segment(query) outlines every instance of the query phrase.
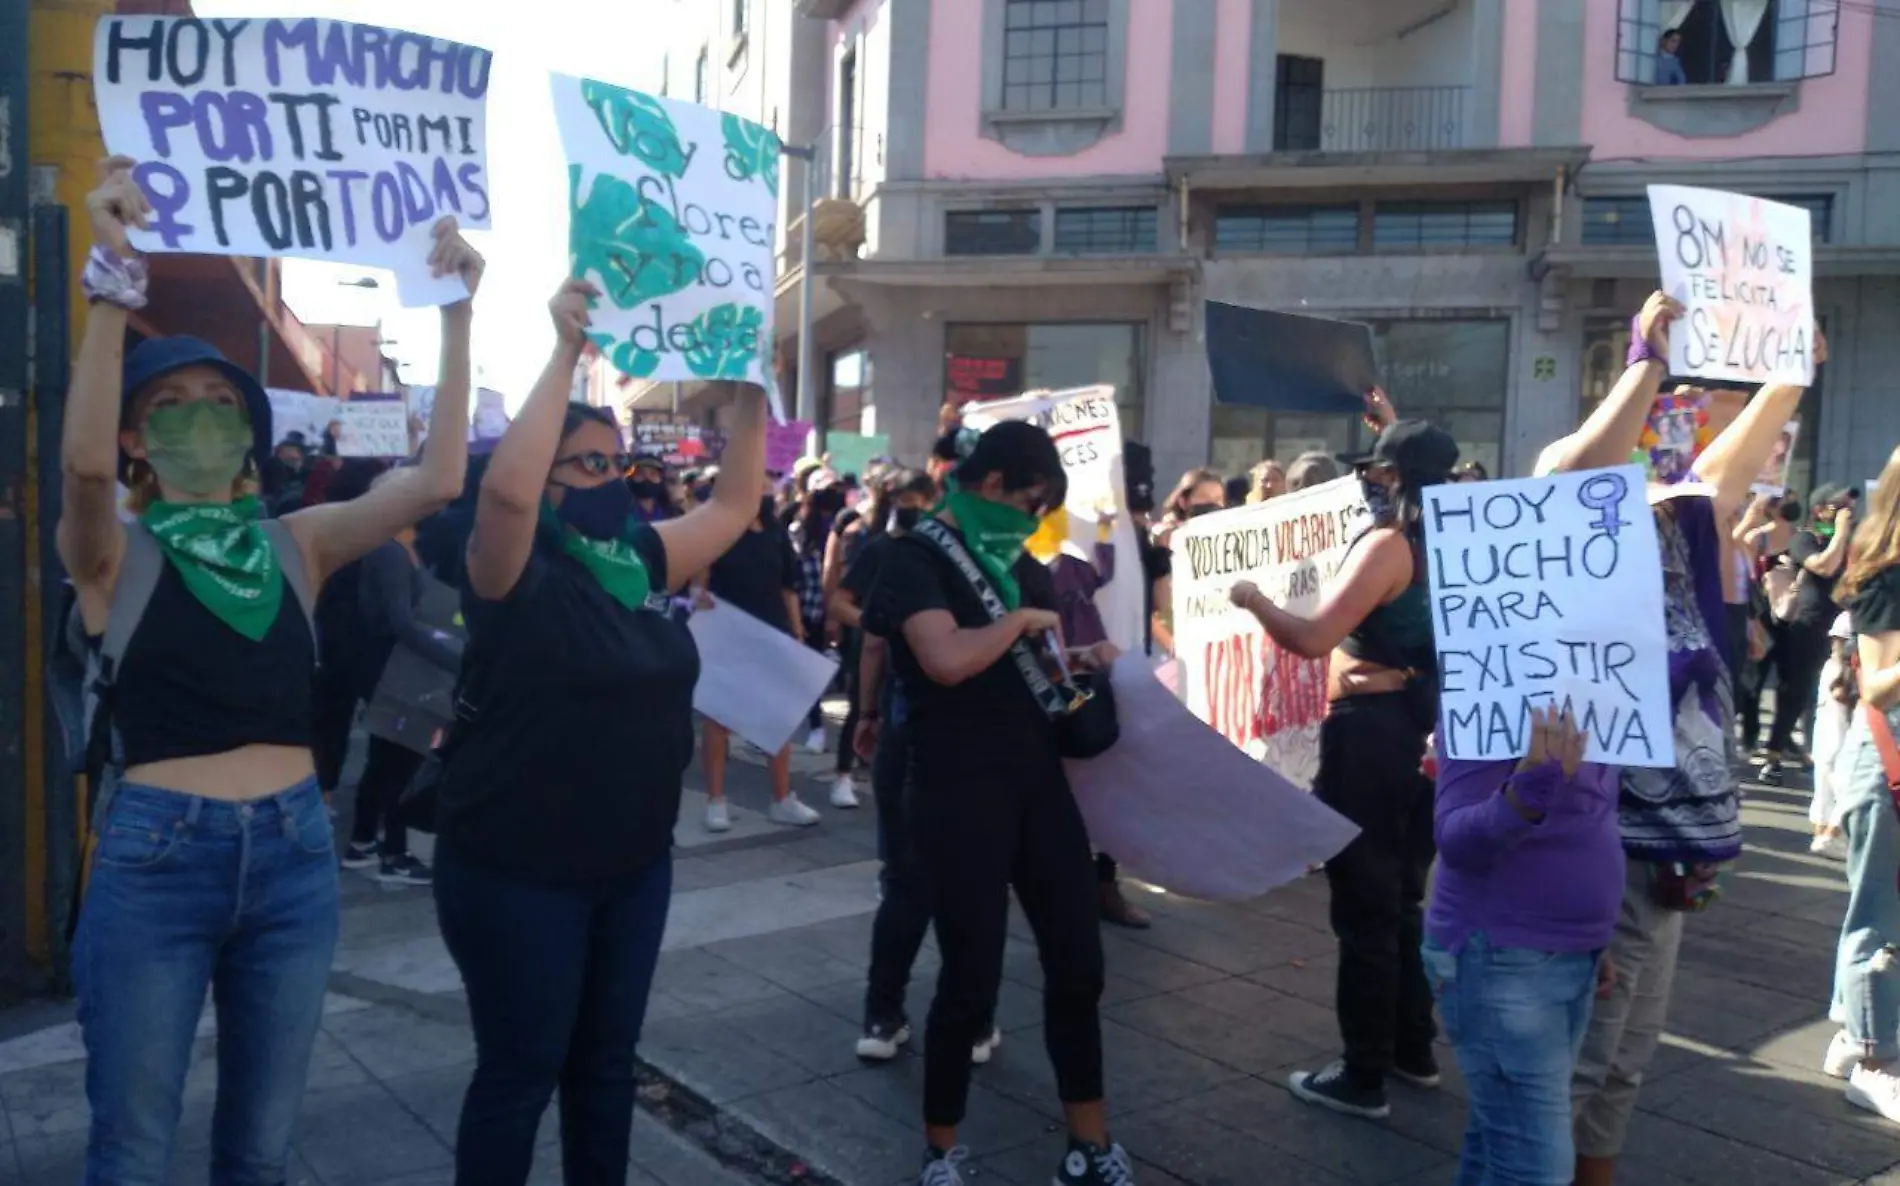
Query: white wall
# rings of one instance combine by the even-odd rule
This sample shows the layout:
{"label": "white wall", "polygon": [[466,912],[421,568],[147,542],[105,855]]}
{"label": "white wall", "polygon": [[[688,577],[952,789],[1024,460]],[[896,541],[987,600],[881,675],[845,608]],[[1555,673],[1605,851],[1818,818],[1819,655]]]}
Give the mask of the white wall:
{"label": "white wall", "polygon": [[1281,0],[1276,51],[1286,54],[1324,59],[1326,88],[1469,85],[1473,75],[1474,0],[1456,0],[1451,12],[1401,38],[1398,32],[1453,4],[1455,0]]}

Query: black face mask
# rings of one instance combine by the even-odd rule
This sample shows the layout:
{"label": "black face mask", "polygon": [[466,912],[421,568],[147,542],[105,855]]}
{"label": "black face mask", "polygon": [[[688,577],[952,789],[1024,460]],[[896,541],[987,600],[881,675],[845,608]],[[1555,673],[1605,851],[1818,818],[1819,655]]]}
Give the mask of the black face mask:
{"label": "black face mask", "polygon": [[633,498],[644,500],[659,500],[664,496],[666,488],[664,483],[650,480],[631,480],[625,483]]}
{"label": "black face mask", "polygon": [[908,532],[914,529],[922,517],[923,512],[921,508],[900,506],[894,509],[889,519],[889,529],[898,532]]}
{"label": "black face mask", "polygon": [[811,507],[820,514],[833,515],[842,510],[845,502],[844,492],[837,488],[827,488],[811,496]]}
{"label": "black face mask", "polygon": [[1190,504],[1187,509],[1188,518],[1196,518],[1206,514],[1213,513],[1225,509],[1221,506],[1214,504]]}
{"label": "black face mask", "polygon": [[761,497],[759,509],[759,522],[764,525],[774,522],[776,504],[774,498],[770,495]]}
{"label": "black face mask", "polygon": [[693,492],[695,500],[702,503],[710,501],[713,497],[714,487],[710,484],[695,486]]}
{"label": "black face mask", "polygon": [[610,481],[598,486],[585,488],[564,486],[566,493],[555,510],[559,519],[582,535],[595,540],[610,540],[619,538],[625,531],[634,495],[626,482]]}

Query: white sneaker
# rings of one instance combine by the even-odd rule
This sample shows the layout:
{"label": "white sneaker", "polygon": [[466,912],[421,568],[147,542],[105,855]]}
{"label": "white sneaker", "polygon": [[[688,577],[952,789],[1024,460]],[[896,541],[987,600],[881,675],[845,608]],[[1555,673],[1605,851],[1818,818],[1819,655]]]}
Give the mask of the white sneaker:
{"label": "white sneaker", "polygon": [[855,1053],[857,1058],[868,1061],[883,1062],[894,1059],[912,1036],[909,1026],[901,1022],[879,1022],[868,1025],[863,1034],[856,1042]]}
{"label": "white sneaker", "polygon": [[1825,1074],[1833,1078],[1847,1080],[1863,1058],[1858,1044],[1853,1041],[1844,1029],[1836,1032],[1831,1041],[1824,1056],[1822,1068]]}
{"label": "white sneaker", "polygon": [[704,824],[706,831],[714,833],[722,833],[730,830],[732,824],[727,802],[723,799],[708,800],[705,811]]}
{"label": "white sneaker", "polygon": [[1000,1029],[993,1028],[988,1037],[978,1042],[972,1049],[972,1062],[976,1065],[984,1065],[991,1061],[1002,1040]]}
{"label": "white sneaker", "polygon": [[1847,858],[1847,851],[1844,833],[1840,832],[1817,834],[1811,842],[1810,850],[1812,854],[1843,860]]}
{"label": "white sneaker", "polygon": [[789,794],[783,799],[772,802],[768,811],[768,817],[771,822],[782,825],[798,827],[807,827],[817,824],[821,818],[818,812],[802,803],[795,794]]}
{"label": "white sneaker", "polygon": [[1861,1063],[1852,1070],[1846,1091],[1847,1102],[1878,1114],[1891,1121],[1900,1123],[1900,1079],[1891,1070],[1875,1069]]}
{"label": "white sneaker", "polygon": [[850,774],[839,774],[833,784],[829,800],[832,807],[842,809],[853,809],[859,806],[859,800],[855,792],[854,780]]}
{"label": "white sneaker", "polygon": [[808,751],[813,754],[821,754],[826,751],[827,743],[827,735],[824,727],[820,726],[810,731],[805,744]]}

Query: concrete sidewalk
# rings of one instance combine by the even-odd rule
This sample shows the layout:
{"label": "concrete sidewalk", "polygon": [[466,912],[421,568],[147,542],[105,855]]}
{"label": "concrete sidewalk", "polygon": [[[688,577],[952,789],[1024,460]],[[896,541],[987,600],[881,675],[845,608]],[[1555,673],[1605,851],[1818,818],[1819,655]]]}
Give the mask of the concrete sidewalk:
{"label": "concrete sidewalk", "polygon": [[[799,755],[801,794],[826,814],[822,826],[793,832],[763,824],[764,771],[734,763],[738,827],[724,838],[705,835],[691,796],[677,834],[676,897],[641,1054],[663,1078],[644,1089],[630,1180],[638,1186],[830,1180],[850,1186],[894,1186],[915,1180],[921,1059],[865,1068],[853,1056],[876,890],[873,812],[824,810],[823,759]],[[1435,1094],[1396,1089],[1389,1123],[1358,1122],[1296,1104],[1283,1088],[1286,1073],[1333,1057],[1333,944],[1326,927],[1324,881],[1312,877],[1252,903],[1218,907],[1144,894],[1158,920],[1149,933],[1109,932],[1104,1030],[1115,1132],[1142,1164],[1143,1186],[1449,1182],[1463,1125],[1460,1083],[1446,1053],[1448,1086]],[[1632,1132],[1623,1181],[1646,1186],[1900,1182],[1900,1129],[1843,1104],[1839,1085],[1819,1074],[1834,941],[1846,891],[1839,863],[1807,854],[1804,790],[1749,788],[1749,848],[1714,910],[1691,920],[1668,1033]],[[344,936],[297,1146],[297,1181],[332,1186],[414,1186],[448,1182],[454,1117],[473,1062],[458,978],[441,947],[427,890],[388,888],[346,873]],[[999,1013],[1006,1040],[994,1064],[978,1070],[965,1137],[975,1153],[971,1182],[1046,1186],[1062,1144],[1052,1078],[1043,1053],[1035,948],[1018,918],[1010,943]],[[0,1184],[77,1182],[86,1121],[81,1054],[69,1007],[39,1006],[0,1016]],[[214,1067],[208,1027],[192,1073],[175,1182],[203,1183]],[[909,1002],[913,1020],[923,1019],[936,957],[927,946]],[[551,1115],[534,1181],[560,1181]]]}

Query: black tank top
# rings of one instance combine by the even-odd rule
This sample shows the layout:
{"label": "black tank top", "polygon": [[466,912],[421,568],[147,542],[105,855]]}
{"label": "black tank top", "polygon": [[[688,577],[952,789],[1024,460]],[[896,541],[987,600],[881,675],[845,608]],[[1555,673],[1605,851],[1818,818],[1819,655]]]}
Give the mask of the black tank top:
{"label": "black tank top", "polygon": [[310,626],[295,594],[286,586],[278,616],[264,637],[255,643],[224,624],[191,593],[168,557],[143,616],[127,647],[114,678],[113,710],[126,768],[153,762],[227,752],[253,743],[308,747],[312,741],[312,694],[316,657]]}

